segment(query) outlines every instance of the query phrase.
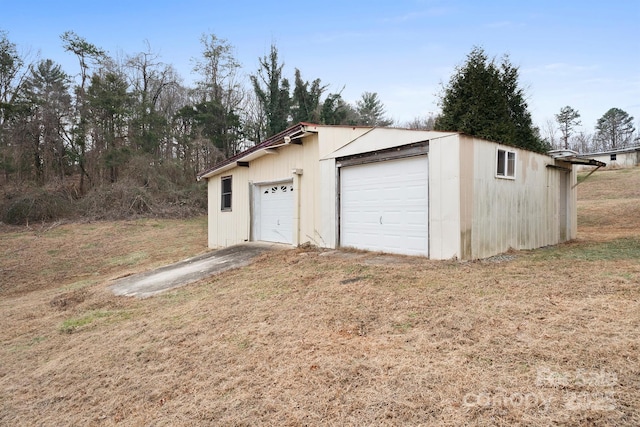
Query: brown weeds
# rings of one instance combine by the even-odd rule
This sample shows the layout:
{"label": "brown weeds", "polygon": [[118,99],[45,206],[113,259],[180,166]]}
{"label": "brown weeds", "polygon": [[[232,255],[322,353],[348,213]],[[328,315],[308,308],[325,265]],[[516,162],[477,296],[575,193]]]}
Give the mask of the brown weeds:
{"label": "brown weeds", "polygon": [[[108,290],[108,279],[166,261],[170,255],[159,246],[195,254],[202,247],[186,241],[205,243],[202,225],[181,223],[101,224],[98,232],[93,224],[57,227],[44,246],[27,232],[3,234],[2,274],[12,267],[12,277],[28,276],[11,291],[4,292],[0,303],[3,326],[0,336],[0,424],[5,425],[451,425],[640,425],[640,289],[640,263],[633,256],[639,249],[640,230],[623,226],[637,218],[617,219],[608,222],[597,219],[603,195],[588,205],[582,204],[592,179],[580,184],[580,216],[595,225],[580,229],[578,241],[537,251],[515,252],[496,260],[464,263],[358,252],[322,251],[306,248],[263,255],[256,263],[153,298],[138,300],[113,297]],[[624,197],[625,184],[613,180],[606,185],[624,196],[608,199],[617,215],[635,196]],[[19,258],[58,249],[39,265],[48,272],[33,272]],[[94,232],[104,237],[99,249],[81,248],[76,239]]]}

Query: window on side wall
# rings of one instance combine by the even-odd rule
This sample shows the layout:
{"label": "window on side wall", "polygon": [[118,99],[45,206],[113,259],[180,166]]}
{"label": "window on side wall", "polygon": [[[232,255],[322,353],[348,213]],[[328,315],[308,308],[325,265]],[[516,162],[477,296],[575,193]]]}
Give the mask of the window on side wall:
{"label": "window on side wall", "polygon": [[516,152],[502,149],[497,149],[497,158],[496,177],[503,178],[515,179],[516,159]]}
{"label": "window on side wall", "polygon": [[231,211],[232,201],[232,176],[221,177],[221,211]]}
{"label": "window on side wall", "polygon": [[611,154],[610,156],[610,160],[612,161],[616,161],[617,159],[617,154]]}

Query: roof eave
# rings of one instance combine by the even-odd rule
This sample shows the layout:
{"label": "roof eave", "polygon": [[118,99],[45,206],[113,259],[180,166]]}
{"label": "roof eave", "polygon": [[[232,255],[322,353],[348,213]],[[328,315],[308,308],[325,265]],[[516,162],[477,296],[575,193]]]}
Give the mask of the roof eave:
{"label": "roof eave", "polygon": [[237,166],[237,162],[254,160],[271,153],[267,150],[280,147],[291,144],[293,140],[300,139],[313,133],[318,133],[317,125],[309,123],[301,123],[289,128],[246,150],[219,163],[197,175],[197,180],[207,179],[213,176],[234,168]]}
{"label": "roof eave", "polygon": [[573,156],[569,157],[558,157],[554,159],[560,161],[572,164],[581,165],[593,166],[602,167],[606,167],[606,163],[594,159],[588,158],[584,158]]}

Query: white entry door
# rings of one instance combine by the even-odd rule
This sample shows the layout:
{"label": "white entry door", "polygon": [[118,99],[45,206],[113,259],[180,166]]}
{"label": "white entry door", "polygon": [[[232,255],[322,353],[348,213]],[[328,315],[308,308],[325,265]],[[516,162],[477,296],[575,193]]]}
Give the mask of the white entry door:
{"label": "white entry door", "polygon": [[340,245],[368,250],[402,254],[428,256],[428,160],[426,155],[408,158],[344,167],[340,171]]}
{"label": "white entry door", "polygon": [[257,205],[257,240],[292,244],[293,240],[293,203],[294,199],[293,194],[293,187],[292,183],[278,183],[280,184],[264,185],[259,187],[259,202]]}

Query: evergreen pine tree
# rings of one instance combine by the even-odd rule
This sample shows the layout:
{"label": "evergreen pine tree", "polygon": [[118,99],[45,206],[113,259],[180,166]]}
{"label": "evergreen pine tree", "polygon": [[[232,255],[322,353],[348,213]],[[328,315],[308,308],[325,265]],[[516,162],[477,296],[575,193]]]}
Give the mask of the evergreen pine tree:
{"label": "evergreen pine tree", "polygon": [[490,140],[542,152],[549,148],[538,136],[538,131],[532,124],[531,116],[528,110],[524,92],[518,85],[518,68],[511,64],[508,57],[504,57],[501,63],[497,64],[494,60],[489,60],[483,49],[476,47],[469,54],[465,63],[458,68],[445,88],[441,98],[442,114],[436,119],[435,130],[457,131]]}

